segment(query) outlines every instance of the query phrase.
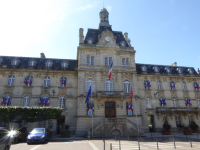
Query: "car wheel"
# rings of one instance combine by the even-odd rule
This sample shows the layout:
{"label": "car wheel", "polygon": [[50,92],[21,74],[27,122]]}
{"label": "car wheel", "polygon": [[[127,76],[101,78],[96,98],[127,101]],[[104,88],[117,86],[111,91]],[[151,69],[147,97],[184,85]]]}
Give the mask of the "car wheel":
{"label": "car wheel", "polygon": [[9,149],[8,145],[5,149],[5,150],[9,150]]}
{"label": "car wheel", "polygon": [[30,145],[29,141],[28,143],[27,141],[27,145]]}

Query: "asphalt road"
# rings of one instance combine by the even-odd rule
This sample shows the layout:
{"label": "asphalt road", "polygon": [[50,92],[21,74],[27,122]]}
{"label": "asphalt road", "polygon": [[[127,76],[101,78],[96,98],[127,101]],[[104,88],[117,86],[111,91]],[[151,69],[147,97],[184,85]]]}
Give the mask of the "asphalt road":
{"label": "asphalt road", "polygon": [[[75,141],[55,142],[47,142],[44,144],[40,144],[42,143],[28,145],[25,143],[14,144],[12,145],[10,150],[104,150],[104,142],[101,140],[89,140],[91,141],[84,140],[78,140],[80,141]],[[200,142],[192,142],[192,149],[189,141],[179,141],[177,142],[176,143],[176,149],[189,150],[187,149],[199,150],[200,148]],[[132,141],[122,140],[124,141],[120,141],[121,149],[122,150],[137,150],[139,149],[137,141]],[[147,141],[148,142],[140,142],[140,150],[156,150],[157,148],[157,144],[155,141],[151,142]],[[169,150],[173,149],[175,150],[173,141],[167,142],[169,141],[164,141],[162,142],[158,142],[158,146],[159,150],[165,149]],[[111,140],[106,140],[105,143],[105,150],[110,150],[110,143],[112,143],[112,150],[120,150],[119,145],[119,141]]]}

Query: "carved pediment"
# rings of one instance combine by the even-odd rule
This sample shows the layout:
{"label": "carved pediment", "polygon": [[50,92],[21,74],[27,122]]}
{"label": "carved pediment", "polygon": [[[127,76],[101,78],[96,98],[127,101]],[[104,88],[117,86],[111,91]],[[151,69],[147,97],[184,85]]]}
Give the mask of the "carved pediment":
{"label": "carved pediment", "polygon": [[[116,42],[117,37],[114,37],[114,34],[110,31],[107,29],[106,30],[102,32],[102,34],[98,37],[98,41],[99,41],[96,46],[99,47],[114,48],[119,48],[119,46]],[[109,37],[107,41],[106,38],[106,37]]]}

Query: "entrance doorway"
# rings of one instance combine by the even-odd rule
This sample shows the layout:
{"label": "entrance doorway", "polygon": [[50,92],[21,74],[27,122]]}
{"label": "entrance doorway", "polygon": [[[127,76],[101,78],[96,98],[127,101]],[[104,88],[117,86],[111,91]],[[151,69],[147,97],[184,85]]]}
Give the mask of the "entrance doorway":
{"label": "entrance doorway", "polygon": [[148,122],[149,132],[154,132],[155,127],[154,122],[154,116],[153,115],[149,115],[148,118]]}
{"label": "entrance doorway", "polygon": [[57,133],[58,135],[63,128],[64,130],[65,124],[65,116],[63,116],[59,119],[57,119]]}
{"label": "entrance doorway", "polygon": [[105,102],[105,118],[116,118],[116,111],[115,106],[115,102]]}

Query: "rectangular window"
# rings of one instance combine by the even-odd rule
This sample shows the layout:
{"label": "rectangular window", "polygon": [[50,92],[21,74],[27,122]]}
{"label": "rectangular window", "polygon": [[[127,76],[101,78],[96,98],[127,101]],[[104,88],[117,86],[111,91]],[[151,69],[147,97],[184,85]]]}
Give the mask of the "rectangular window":
{"label": "rectangular window", "polygon": [[59,103],[59,107],[64,109],[65,107],[65,99],[64,98],[60,98]]}
{"label": "rectangular window", "polygon": [[158,90],[162,90],[162,84],[159,80],[158,82],[157,80]]}
{"label": "rectangular window", "polygon": [[126,67],[129,67],[129,59],[126,59]]}
{"label": "rectangular window", "polygon": [[183,82],[182,85],[183,90],[187,90],[186,83]]}
{"label": "rectangular window", "polygon": [[181,124],[181,117],[182,116],[178,115],[176,116],[175,117],[176,125],[178,128]]}
{"label": "rectangular window", "polygon": [[164,124],[168,124],[168,120],[166,115],[163,115],[163,118]]}
{"label": "rectangular window", "polygon": [[197,99],[198,106],[200,109],[200,99]]}
{"label": "rectangular window", "polygon": [[193,122],[194,122],[193,117],[194,116],[190,115],[188,116],[189,120],[189,124]]}
{"label": "rectangular window", "polygon": [[122,66],[125,67],[125,58],[122,58]]}
{"label": "rectangular window", "polygon": [[90,65],[90,56],[87,56],[87,65]]}
{"label": "rectangular window", "polygon": [[109,66],[111,66],[112,61],[112,57],[109,57]]}
{"label": "rectangular window", "polygon": [[105,66],[108,66],[108,58],[105,58]]}
{"label": "rectangular window", "polygon": [[176,98],[173,98],[173,104],[176,109],[178,106],[178,102]]}
{"label": "rectangular window", "polygon": [[147,96],[146,101],[147,108],[152,108],[151,100],[149,96],[148,98]]}
{"label": "rectangular window", "polygon": [[50,77],[45,77],[44,82],[44,87],[49,87],[50,85]]}
{"label": "rectangular window", "polygon": [[94,56],[92,56],[91,59],[91,65],[94,65]]}
{"label": "rectangular window", "polygon": [[15,76],[9,76],[8,82],[8,86],[13,86],[14,84],[14,82]]}
{"label": "rectangular window", "polygon": [[29,106],[30,98],[31,97],[25,96],[23,99],[23,104],[22,105],[23,107],[28,106]]}

